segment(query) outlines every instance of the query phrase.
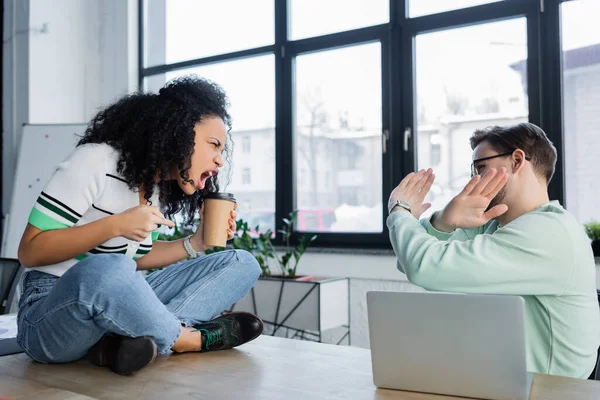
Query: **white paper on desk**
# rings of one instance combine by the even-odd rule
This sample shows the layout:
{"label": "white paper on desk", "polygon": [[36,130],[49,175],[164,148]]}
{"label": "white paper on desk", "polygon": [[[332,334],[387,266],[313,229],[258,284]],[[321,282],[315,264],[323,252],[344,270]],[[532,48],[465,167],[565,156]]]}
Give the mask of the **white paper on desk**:
{"label": "white paper on desk", "polygon": [[11,314],[9,315],[0,315],[0,339],[13,338],[17,336],[17,314]]}

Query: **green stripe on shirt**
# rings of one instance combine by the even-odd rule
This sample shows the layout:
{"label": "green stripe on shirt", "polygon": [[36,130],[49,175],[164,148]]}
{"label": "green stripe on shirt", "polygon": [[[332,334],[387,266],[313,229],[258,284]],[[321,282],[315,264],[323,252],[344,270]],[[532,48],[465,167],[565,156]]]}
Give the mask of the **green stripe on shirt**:
{"label": "green stripe on shirt", "polygon": [[42,206],[51,211],[68,220],[73,223],[77,223],[78,219],[59,208],[40,197],[38,197],[37,202]]}
{"label": "green stripe on shirt", "polygon": [[58,229],[68,228],[69,226],[52,218],[33,207],[29,217],[28,222],[32,225],[43,231],[53,230]]}

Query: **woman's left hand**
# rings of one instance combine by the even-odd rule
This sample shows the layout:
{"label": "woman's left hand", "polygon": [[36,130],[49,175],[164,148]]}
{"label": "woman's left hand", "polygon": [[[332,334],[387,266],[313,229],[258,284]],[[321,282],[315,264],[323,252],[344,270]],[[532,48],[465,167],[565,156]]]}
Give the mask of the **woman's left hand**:
{"label": "woman's left hand", "polygon": [[235,210],[237,209],[237,203],[235,203],[234,206],[234,210],[231,211],[231,217],[229,221],[228,236],[228,241],[233,239],[237,230],[237,224],[236,222],[237,214]]}
{"label": "woman's left hand", "polygon": [[[199,252],[207,250],[209,246],[204,245],[203,230],[204,203],[199,211],[200,221],[197,227],[196,231],[190,239],[195,250],[199,251]],[[230,214],[230,219],[228,220],[227,237],[227,241],[231,240],[234,238],[237,227],[236,220],[237,214],[235,210],[237,209],[237,204],[235,204],[234,207]]]}

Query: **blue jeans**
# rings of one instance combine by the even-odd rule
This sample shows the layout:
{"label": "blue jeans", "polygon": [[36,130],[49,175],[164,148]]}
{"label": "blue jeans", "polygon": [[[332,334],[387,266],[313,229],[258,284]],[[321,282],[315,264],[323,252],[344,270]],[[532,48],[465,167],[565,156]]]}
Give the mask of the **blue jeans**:
{"label": "blue jeans", "polygon": [[18,315],[18,342],[28,355],[39,362],[50,363],[61,363],[81,359],[94,344],[105,334],[110,332],[129,337],[151,336],[157,344],[159,353],[167,353],[178,338],[183,326],[189,326],[210,320],[229,308],[247,293],[259,277],[260,269],[254,257],[248,252],[236,250],[215,253],[180,263],[144,276],[136,270],[136,262],[122,255],[93,255],[77,263],[60,278],[35,270],[25,273]]}

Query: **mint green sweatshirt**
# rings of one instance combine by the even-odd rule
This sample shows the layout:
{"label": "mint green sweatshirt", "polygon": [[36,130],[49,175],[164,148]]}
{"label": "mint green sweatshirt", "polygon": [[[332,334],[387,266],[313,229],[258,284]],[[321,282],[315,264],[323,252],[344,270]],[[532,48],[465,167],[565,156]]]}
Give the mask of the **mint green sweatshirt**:
{"label": "mint green sweatshirt", "polygon": [[426,218],[420,222],[405,210],[393,212],[387,219],[391,242],[398,260],[398,269],[405,273],[409,281],[428,290],[480,294],[521,295],[525,301],[525,323],[528,371],[587,379],[594,367],[600,342],[600,311],[596,291],[596,274],[594,258],[589,241],[580,223],[557,202],[553,201],[534,210],[501,227],[495,219],[481,228],[458,230],[450,234],[437,231]]}

